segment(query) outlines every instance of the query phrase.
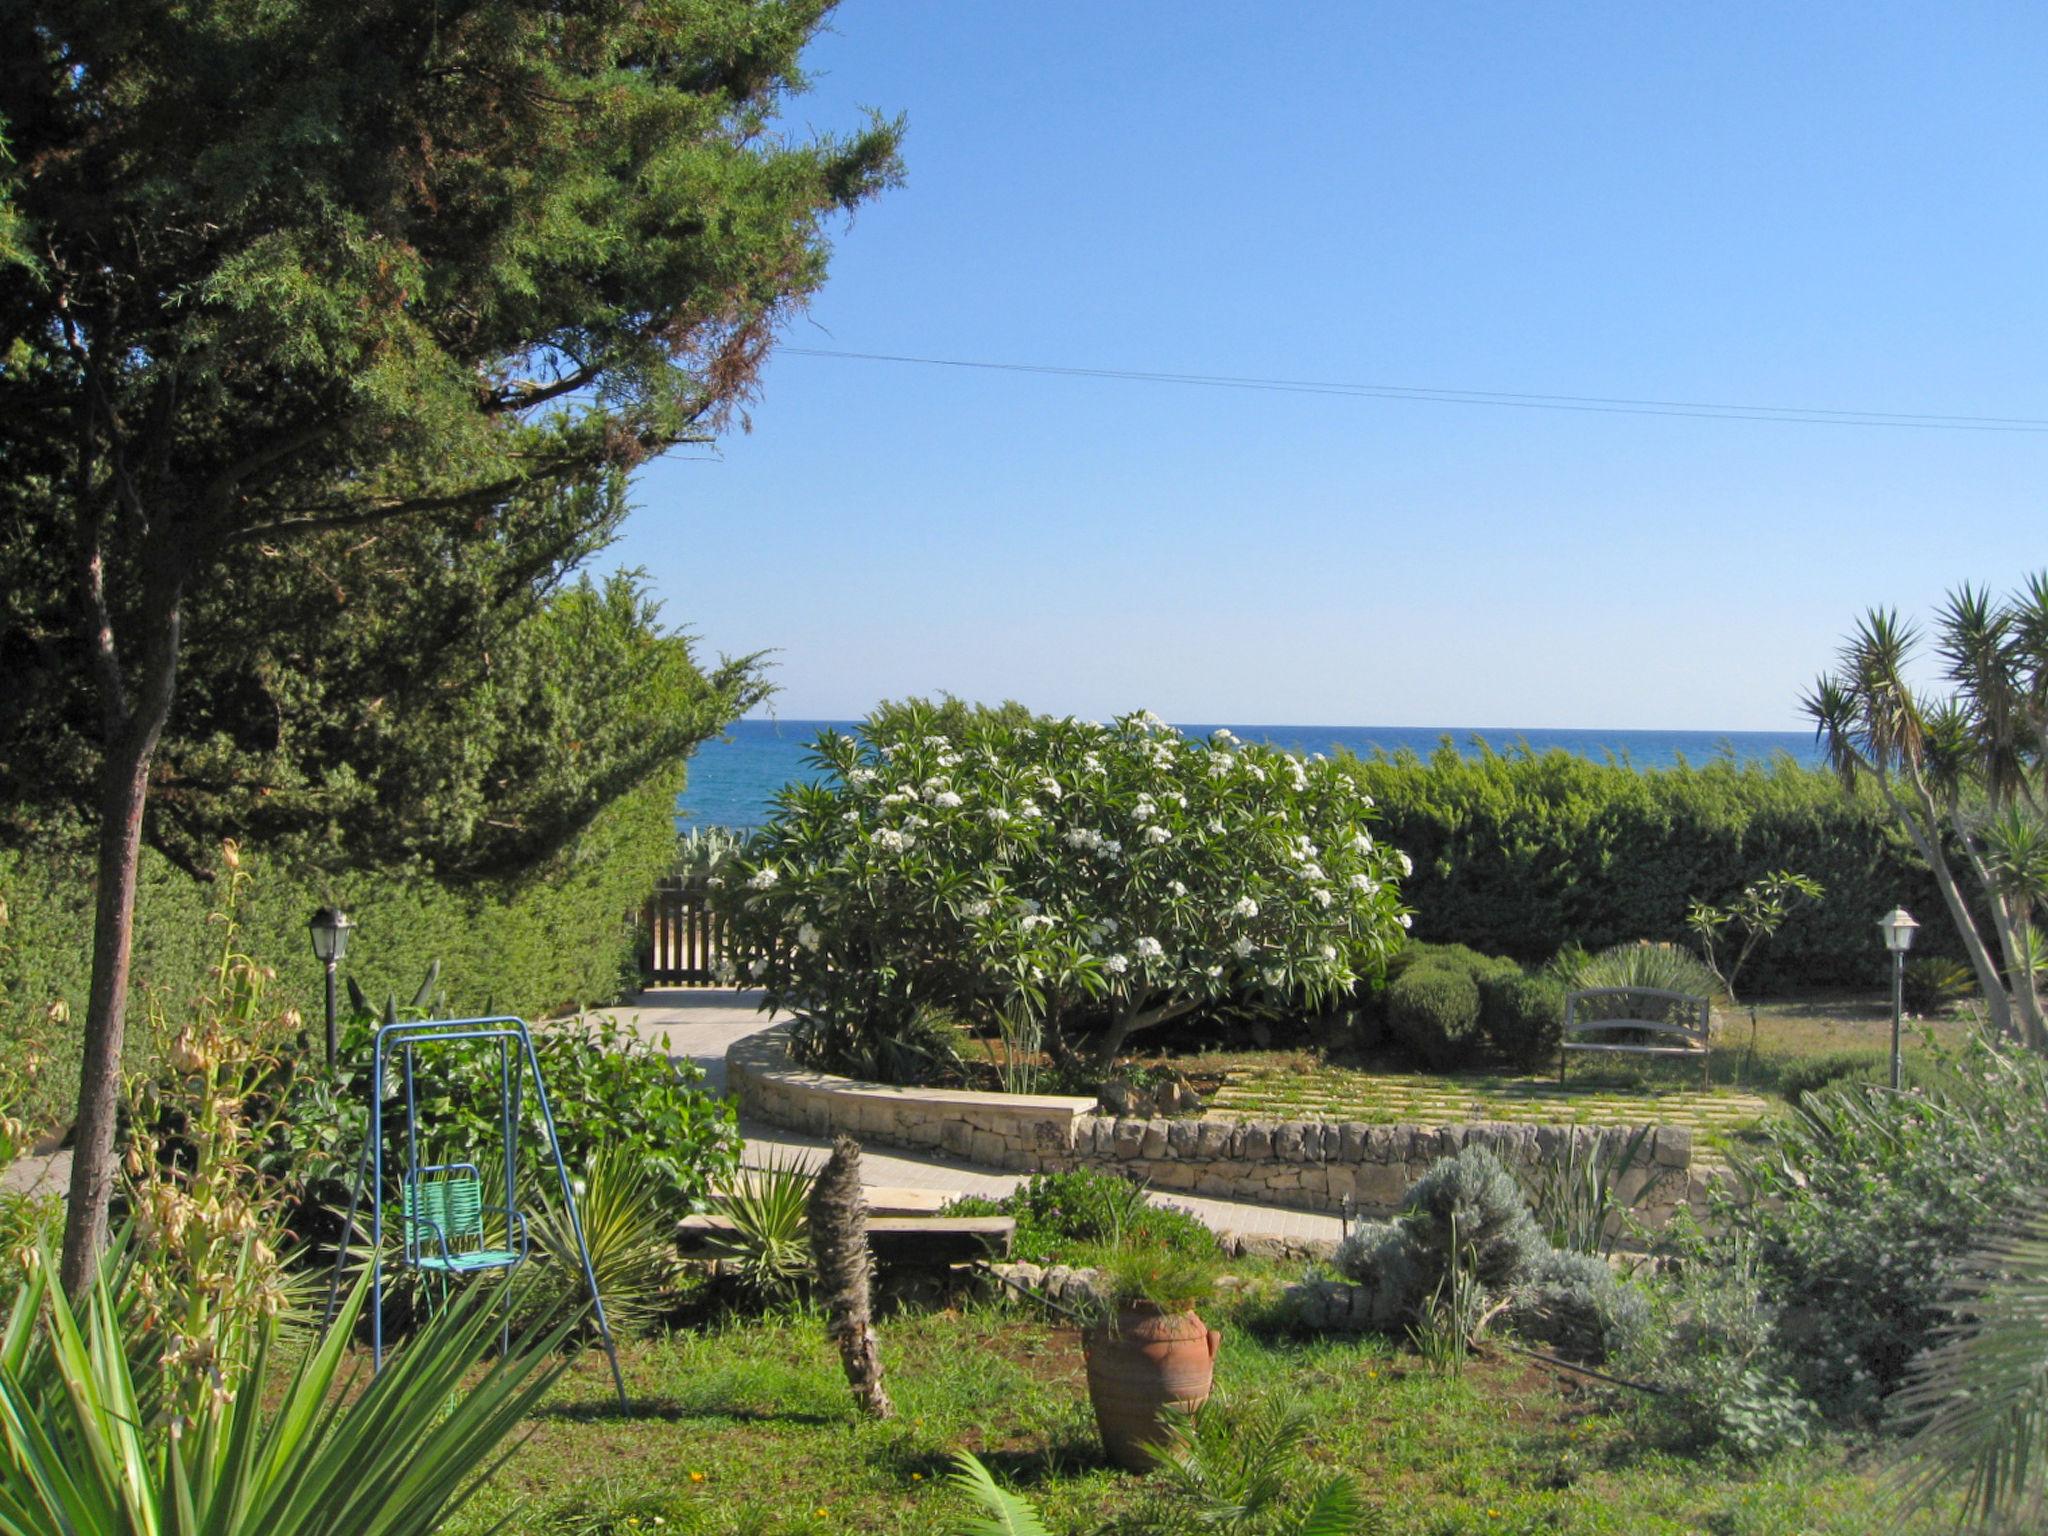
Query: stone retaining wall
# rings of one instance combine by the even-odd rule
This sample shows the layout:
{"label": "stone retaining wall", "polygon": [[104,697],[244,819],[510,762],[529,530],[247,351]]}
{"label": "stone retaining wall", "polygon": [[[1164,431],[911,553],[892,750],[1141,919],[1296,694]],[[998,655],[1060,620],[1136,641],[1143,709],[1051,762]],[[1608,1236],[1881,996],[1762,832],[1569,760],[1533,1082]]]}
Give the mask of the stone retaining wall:
{"label": "stone retaining wall", "polygon": [[[844,1132],[873,1143],[950,1153],[989,1168],[1031,1171],[1094,1167],[1131,1172],[1158,1190],[1368,1217],[1388,1216],[1432,1163],[1469,1145],[1488,1146],[1511,1167],[1545,1166],[1598,1142],[1617,1152],[1635,1130],[1484,1122],[1444,1127],[1204,1118],[1144,1119],[1100,1115],[1092,1099],[894,1087],[809,1071],[791,1064],[782,1027],[738,1041],[727,1053],[727,1079],[748,1115],[822,1137]],[[1689,1128],[1663,1126],[1649,1130],[1638,1164],[1618,1179],[1616,1194],[1640,1219],[1657,1226],[1681,1203],[1699,1204],[1702,1191]]]}

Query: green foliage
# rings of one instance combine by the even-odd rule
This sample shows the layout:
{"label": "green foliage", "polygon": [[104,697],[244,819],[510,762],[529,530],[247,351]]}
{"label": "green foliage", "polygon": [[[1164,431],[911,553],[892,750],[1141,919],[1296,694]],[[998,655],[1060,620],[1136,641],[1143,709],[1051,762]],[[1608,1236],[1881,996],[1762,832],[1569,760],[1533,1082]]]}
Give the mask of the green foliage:
{"label": "green foliage", "polygon": [[1776,933],[1799,900],[1817,900],[1825,893],[1819,882],[1782,868],[1749,883],[1727,905],[1717,906],[1695,899],[1688,905],[1687,924],[1697,939],[1707,968],[1721,984],[1728,1003],[1737,1004],[1735,980],[1760,942]]}
{"label": "green foliage", "polygon": [[1714,998],[1723,991],[1716,977],[1694,954],[1674,944],[1641,941],[1615,945],[1592,955],[1574,949],[1558,956],[1554,969],[1568,988],[1644,988],[1678,993],[1691,997]]}
{"label": "green foliage", "polygon": [[[615,1335],[637,1332],[657,1318],[675,1285],[679,1270],[673,1211],[659,1173],[632,1147],[611,1144],[583,1163],[576,1183],[577,1213],[606,1317]],[[575,1238],[577,1234],[553,1180],[546,1180],[529,1224],[535,1263],[522,1277],[524,1309],[551,1321],[581,1315],[590,1303]]]}
{"label": "green foliage", "polygon": [[1468,1146],[1453,1156],[1440,1159],[1409,1189],[1402,1206],[1402,1224],[1419,1251],[1424,1272],[1434,1282],[1450,1271],[1454,1254],[1460,1247],[1469,1249],[1474,1276],[1491,1291],[1504,1292],[1524,1278],[1548,1247],[1531,1214],[1521,1187],[1495,1154],[1481,1146]]}
{"label": "green foliage", "polygon": [[1506,1318],[1522,1336],[1549,1345],[1571,1357],[1597,1363],[1635,1350],[1649,1334],[1653,1323],[1650,1303],[1639,1289],[1622,1281],[1604,1258],[1594,1253],[1558,1249],[1540,1257],[1525,1283],[1516,1290]]}
{"label": "green foliage", "polygon": [[1390,983],[1385,996],[1386,1018],[1393,1038],[1437,1071],[1470,1064],[1480,1043],[1481,1001],[1479,988],[1470,974],[1447,963],[1428,961],[1411,965]]}
{"label": "green foliage", "polygon": [[1778,1092],[1788,1101],[1796,1104],[1807,1094],[1844,1080],[1858,1080],[1874,1084],[1881,1080],[1888,1081],[1889,1061],[1885,1053],[1866,1049],[1834,1051],[1790,1061],[1781,1070],[1777,1084]]}
{"label": "green foliage", "polygon": [[1518,974],[1496,979],[1481,985],[1482,1023],[1496,1051],[1510,1063],[1526,1069],[1547,1066],[1557,1060],[1567,990],[1555,976]]}
{"label": "green foliage", "polygon": [[857,737],[826,732],[813,752],[822,780],[784,790],[775,818],[721,889],[721,904],[770,1004],[816,1021],[810,1036],[826,1059],[885,1059],[862,1042],[895,1039],[923,1008],[995,1029],[1003,1012],[1025,1010],[1043,1022],[1048,1050],[1070,1055],[1083,1036],[1097,1063],[1108,1065],[1132,1033],[1164,1025],[1224,1000],[1249,999],[1317,1008],[1379,969],[1407,921],[1395,891],[1406,857],[1374,840],[1368,806],[1341,771],[1219,733],[1206,744],[1189,741],[1146,713],[1107,726],[1044,717],[1026,726],[996,711],[973,714],[951,735],[922,706],[879,712]]}
{"label": "green foliage", "polygon": [[1050,1536],[1050,1532],[1024,1497],[1000,1486],[984,1464],[969,1451],[955,1452],[953,1470],[946,1481],[973,1504],[975,1513],[954,1526],[955,1536]]}
{"label": "green foliage", "polygon": [[1152,1204],[1142,1183],[1111,1173],[1086,1168],[1063,1172],[1033,1174],[999,1202],[967,1197],[949,1203],[948,1214],[1008,1214],[1017,1219],[1013,1252],[1018,1259],[1030,1262],[1075,1262],[1086,1247],[1105,1245],[1136,1247],[1203,1258],[1216,1255],[1215,1235],[1197,1218],[1177,1206]]}
{"label": "green foliage", "polygon": [[[741,1145],[733,1104],[705,1093],[701,1068],[670,1056],[617,1019],[592,1013],[536,1027],[531,1034],[565,1162],[572,1170],[612,1156],[630,1158],[671,1220],[698,1206],[715,1181],[736,1166]],[[373,1024],[354,1024],[343,1037],[339,1071],[331,1076],[316,1062],[294,1073],[283,1090],[291,1139],[291,1165],[303,1178],[345,1177],[367,1133]],[[495,1042],[449,1043],[421,1056],[415,1101],[424,1149],[440,1159],[491,1165],[501,1154],[498,1054]],[[545,1191],[553,1175],[552,1160],[527,1083],[518,1159],[524,1192]],[[385,1151],[387,1177],[397,1176],[395,1141]]]}
{"label": "green foliage", "polygon": [[741,1169],[720,1186],[718,1209],[734,1223],[732,1232],[721,1235],[716,1244],[723,1260],[743,1286],[760,1300],[775,1300],[791,1295],[813,1271],[807,1207],[816,1177],[799,1155],[771,1154],[762,1166]]}
{"label": "green foliage", "polygon": [[[317,906],[341,905],[357,924],[342,972],[372,998],[411,996],[433,961],[441,961],[443,1002],[459,1016],[501,1010],[537,1020],[578,1006],[610,1003],[634,983],[633,937],[620,918],[640,902],[672,857],[674,797],[684,778],[679,763],[603,810],[561,855],[517,882],[444,882],[418,864],[330,875],[258,850],[242,849],[243,865],[255,873],[240,914],[245,946],[278,971],[275,993],[295,1001],[309,1022],[320,1015],[323,979],[307,938],[306,919]],[[93,911],[91,859],[63,848],[0,850],[0,896],[11,916],[0,945],[0,1059],[16,1066],[36,1057],[41,1065],[11,1110],[37,1129],[64,1124],[77,1100],[79,1033],[89,988]],[[188,876],[155,851],[143,851],[130,1008],[159,1002],[173,1026],[186,1022],[216,960],[208,919],[215,887]],[[131,1069],[147,1070],[146,1041],[137,1030],[130,1039]]]}
{"label": "green foliage", "polygon": [[341,1387],[367,1285],[358,1285],[326,1339],[286,1370],[278,1346],[283,1322],[273,1315],[262,1323],[251,1363],[220,1382],[221,1393],[196,1423],[171,1424],[153,1410],[150,1362],[158,1346],[153,1334],[136,1331],[103,1274],[78,1312],[45,1278],[55,1267],[45,1259],[17,1289],[0,1352],[0,1523],[20,1536],[68,1536],[77,1532],[150,1532],[170,1536],[347,1536],[392,1531],[431,1532],[467,1502],[497,1467],[502,1444],[547,1391],[560,1367],[551,1358],[560,1334],[528,1342],[485,1365],[498,1330],[488,1291],[474,1287],[389,1357],[382,1373],[346,1402]]}
{"label": "green foliage", "polygon": [[[1722,761],[1643,771],[1622,762],[1596,763],[1570,753],[1482,750],[1463,758],[1448,743],[1426,760],[1409,753],[1347,762],[1346,768],[1375,799],[1385,839],[1411,852],[1416,869],[1402,886],[1422,939],[1455,939],[1537,965],[1573,941],[1597,949],[1646,936],[1675,943],[1687,940],[1687,904],[1697,897],[1724,904],[1762,868],[1800,870],[1826,887],[1828,901],[1802,912],[1753,962],[1754,985],[1867,985],[1882,979],[1885,958],[1869,927],[1875,915],[1900,902],[1921,913],[1941,909],[1930,875],[1868,785],[1846,797],[1831,776],[1784,759],[1768,766]],[[1953,943],[1946,934],[1929,931],[1923,943]]]}
{"label": "green foliage", "polygon": [[1127,1308],[1141,1303],[1167,1313],[1189,1312],[1214,1295],[1216,1260],[1213,1244],[1208,1255],[1169,1248],[1153,1248],[1125,1233],[1123,1238],[1088,1257],[1100,1280],[1103,1298],[1112,1309]]}
{"label": "green foliage", "polygon": [[1740,1224],[1756,1236],[1758,1264],[1782,1320],[1777,1344],[1805,1394],[1832,1418],[1869,1418],[1946,1320],[1945,1298],[1969,1252],[2036,1196],[2048,1176],[2048,1142],[2039,1133],[2039,1106],[2048,1099],[2048,1061],[1976,1038],[1954,1065],[1908,1093],[1847,1079],[1804,1094],[1790,1115],[1772,1123],[1766,1148],[1735,1160],[1753,1200],[1740,1211]]}
{"label": "green foliage", "polygon": [[1977,993],[1974,971],[1964,962],[1936,956],[1924,956],[1905,962],[1901,979],[1902,1000],[1905,1011],[1921,1018],[1940,1018]]}
{"label": "green foliage", "polygon": [[1615,1133],[1571,1137],[1563,1157],[1548,1160],[1530,1180],[1529,1200],[1549,1242],[1557,1249],[1588,1256],[1599,1256],[1611,1252],[1615,1237],[1615,1218],[1622,1209],[1617,1186],[1622,1175],[1637,1165],[1654,1127],[1643,1126],[1624,1138]]}
{"label": "green foliage", "polygon": [[1946,1489],[1961,1489],[1963,1519],[1984,1531],[2040,1530],[2048,1520],[2048,1375],[2041,1367],[2048,1354],[2048,1218],[2037,1207],[2016,1230],[1993,1239],[1972,1256],[1951,1327],[1935,1348],[1915,1362],[1913,1374],[1891,1403],[1894,1421],[1913,1430],[1902,1472],[1914,1507],[1930,1507]]}
{"label": "green foliage", "polygon": [[1423,1301],[1407,1334],[1432,1375],[1453,1376],[1462,1374],[1487,1306],[1487,1290],[1477,1273],[1478,1257],[1476,1246],[1463,1240],[1461,1212],[1453,1207],[1446,1222],[1445,1265],[1433,1291]]}

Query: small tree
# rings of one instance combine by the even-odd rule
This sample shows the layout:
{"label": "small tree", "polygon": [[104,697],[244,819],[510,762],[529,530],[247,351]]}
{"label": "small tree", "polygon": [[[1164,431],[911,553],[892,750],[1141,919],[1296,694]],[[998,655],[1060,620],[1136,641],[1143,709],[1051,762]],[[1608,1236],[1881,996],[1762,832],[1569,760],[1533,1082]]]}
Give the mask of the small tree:
{"label": "small tree", "polygon": [[[1820,882],[1788,870],[1778,870],[1748,884],[1727,906],[1714,906],[1694,898],[1690,903],[1686,920],[1698,939],[1703,961],[1721,984],[1730,1006],[1738,1004],[1734,981],[1759,943],[1777,932],[1799,899],[1818,899],[1824,894]],[[1734,945],[1726,960],[1726,971],[1722,970],[1724,945]]]}
{"label": "small tree", "polygon": [[1041,1021],[1049,1049],[1063,1053],[1087,1030],[1096,1062],[1109,1065],[1129,1039],[1234,994],[1318,1006],[1378,970],[1409,921],[1395,889],[1409,861],[1372,837],[1370,800],[1337,768],[1218,734],[1207,743],[1188,740],[1147,713],[1103,725],[1067,719],[1024,724],[997,712],[959,717],[951,734],[934,730],[931,712],[912,705],[871,719],[862,738],[827,732],[814,749],[823,780],[786,791],[775,819],[729,877],[720,897],[769,1001],[850,1038],[899,1032],[933,1009],[1000,1028],[1006,1012]]}
{"label": "small tree", "polygon": [[[2048,651],[2048,571],[2003,601],[1965,584],[1949,596],[1936,621],[1935,648],[1954,692],[1941,698],[1916,693],[1906,679],[1921,637],[1892,610],[1871,610],[1844,644],[1836,673],[1821,676],[1803,704],[1817,724],[1831,764],[1847,786],[1870,777],[1931,870],[1974,969],[1993,1023],[2039,1049],[2048,1049],[2040,991],[2044,945],[2032,915],[2048,896]],[[1954,867],[1959,862],[1974,880],[1982,906],[1974,910]],[[1979,911],[1989,919],[1990,941],[1979,924]]]}

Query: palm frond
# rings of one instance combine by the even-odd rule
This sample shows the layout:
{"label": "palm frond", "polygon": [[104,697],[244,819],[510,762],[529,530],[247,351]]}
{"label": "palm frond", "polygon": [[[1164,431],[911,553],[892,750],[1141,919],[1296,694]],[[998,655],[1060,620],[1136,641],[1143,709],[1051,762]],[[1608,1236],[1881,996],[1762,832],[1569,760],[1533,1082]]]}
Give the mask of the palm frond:
{"label": "palm frond", "polygon": [[1350,1476],[1337,1476],[1318,1486],[1298,1521],[1291,1529],[1290,1536],[1375,1536],[1385,1529],[1385,1521],[1379,1512],[1366,1506]]}
{"label": "palm frond", "polygon": [[1956,1306],[1956,1319],[1942,1342],[1919,1360],[1911,1377],[1894,1399],[1893,1409],[1913,1431],[1898,1480],[1909,1508],[1919,1509],[1960,1490],[1964,1518],[1983,1530],[2038,1530],[2048,1521],[2048,1210],[2034,1214],[2021,1231],[1984,1249],[1971,1266],[1978,1281]]}
{"label": "palm frond", "polygon": [[972,1454],[962,1451],[954,1456],[954,1469],[947,1478],[948,1484],[969,1498],[979,1512],[956,1526],[956,1536],[1050,1536],[1050,1532],[1028,1502],[1022,1496],[1000,1486],[983,1463]]}

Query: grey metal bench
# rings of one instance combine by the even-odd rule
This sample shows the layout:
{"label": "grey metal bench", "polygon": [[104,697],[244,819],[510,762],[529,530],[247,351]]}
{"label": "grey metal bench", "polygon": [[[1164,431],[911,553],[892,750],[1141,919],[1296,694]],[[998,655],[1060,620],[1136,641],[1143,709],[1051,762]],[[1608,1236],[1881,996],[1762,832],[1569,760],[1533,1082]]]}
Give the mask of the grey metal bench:
{"label": "grey metal bench", "polygon": [[[1710,1086],[1710,1002],[1709,998],[1658,989],[1634,987],[1610,987],[1573,990],[1567,996],[1561,1039],[1559,1085],[1565,1084],[1569,1055],[1572,1051],[1700,1058],[1703,1090]],[[1618,1031],[1647,1032],[1665,1043],[1576,1039],[1581,1034]]]}

